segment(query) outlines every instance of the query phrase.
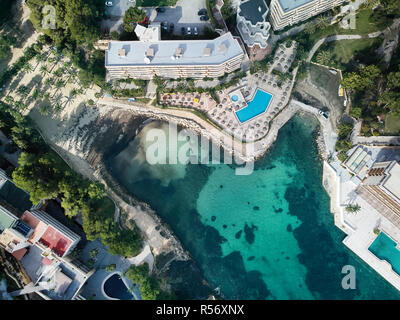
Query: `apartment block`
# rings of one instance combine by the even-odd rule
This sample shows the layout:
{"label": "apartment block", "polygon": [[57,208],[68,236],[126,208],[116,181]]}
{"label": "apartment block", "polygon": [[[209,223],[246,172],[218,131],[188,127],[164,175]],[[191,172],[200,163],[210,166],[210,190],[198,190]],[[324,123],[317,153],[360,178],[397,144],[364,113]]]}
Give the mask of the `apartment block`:
{"label": "apartment block", "polygon": [[[110,41],[106,52],[105,65],[107,72],[107,80],[134,78],[147,80],[151,79],[155,76],[166,78],[188,78],[201,79],[205,77],[218,77],[236,70],[240,68],[244,57],[244,53],[238,41],[234,39],[231,33],[227,33],[213,40],[160,40],[156,37],[146,37],[146,41]],[[136,30],[145,35],[144,30]]]}
{"label": "apartment block", "polygon": [[274,30],[279,30],[302,21],[304,21],[314,16],[331,9],[342,4],[346,0],[271,0],[270,9],[270,20],[273,26]]}

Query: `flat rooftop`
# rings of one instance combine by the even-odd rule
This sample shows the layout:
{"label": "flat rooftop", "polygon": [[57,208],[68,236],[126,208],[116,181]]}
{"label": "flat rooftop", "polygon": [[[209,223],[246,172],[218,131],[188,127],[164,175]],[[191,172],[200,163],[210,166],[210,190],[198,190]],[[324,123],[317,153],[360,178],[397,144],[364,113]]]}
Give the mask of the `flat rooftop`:
{"label": "flat rooftop", "polygon": [[4,208],[2,207],[0,207],[0,232],[3,232],[5,229],[10,228],[17,219],[14,215]]}
{"label": "flat rooftop", "polygon": [[315,0],[278,0],[279,3],[281,7],[284,12],[287,12],[302,6],[305,4],[306,4],[311,2]]}
{"label": "flat rooftop", "polygon": [[390,176],[386,181],[383,186],[390,191],[396,198],[400,200],[400,166],[397,162],[390,170]]}
{"label": "flat rooftop", "polygon": [[251,0],[246,2],[245,2],[240,5],[240,11],[239,15],[244,17],[245,19],[249,21],[254,25],[259,22],[263,22],[264,20],[263,16],[267,11],[268,13],[268,8],[264,0]]}
{"label": "flat rooftop", "polygon": [[126,66],[161,65],[165,66],[184,65],[217,65],[222,63],[243,53],[242,49],[237,41],[232,37],[231,33],[227,33],[213,40],[164,40],[153,42],[131,41],[110,41],[108,49],[106,52],[105,66]]}

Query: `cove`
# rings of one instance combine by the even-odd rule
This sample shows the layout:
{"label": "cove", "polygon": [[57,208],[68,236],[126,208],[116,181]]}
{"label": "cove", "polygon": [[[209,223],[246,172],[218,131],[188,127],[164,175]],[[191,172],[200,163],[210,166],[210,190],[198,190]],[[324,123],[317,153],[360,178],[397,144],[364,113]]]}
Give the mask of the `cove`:
{"label": "cove", "polygon": [[[344,246],[341,242],[345,236],[335,225],[329,209],[329,198],[322,185],[322,164],[319,158],[315,138],[318,128],[314,118],[296,116],[281,129],[277,140],[266,156],[256,162],[254,172],[247,176],[236,176],[234,165],[217,164],[211,165],[149,165],[145,158],[146,143],[145,138],[147,132],[153,128],[168,131],[168,125],[162,122],[153,122],[145,126],[136,138],[119,153],[111,155],[107,160],[109,168],[115,178],[134,196],[150,204],[171,227],[198,264],[206,280],[215,288],[219,288],[222,296],[228,299],[400,299],[400,293]],[[356,290],[344,290],[340,284],[344,275],[340,272],[345,264],[356,267]]]}

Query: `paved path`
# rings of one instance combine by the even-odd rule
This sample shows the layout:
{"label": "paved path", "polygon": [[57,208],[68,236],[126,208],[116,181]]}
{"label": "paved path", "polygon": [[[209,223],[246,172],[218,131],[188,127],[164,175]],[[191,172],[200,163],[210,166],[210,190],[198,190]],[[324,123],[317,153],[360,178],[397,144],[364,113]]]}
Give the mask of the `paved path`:
{"label": "paved path", "polygon": [[360,135],[362,122],[358,121],[354,126],[350,139],[353,145],[361,144],[365,145],[388,146],[400,146],[400,136],[372,136],[368,137],[362,136]]}
{"label": "paved path", "polygon": [[33,283],[30,283],[23,288],[12,292],[9,294],[12,296],[18,296],[31,293],[40,291],[44,290],[48,290],[50,288],[46,288],[40,285],[35,286]]}
{"label": "paved path", "polygon": [[150,272],[152,271],[154,263],[154,257],[151,251],[151,249],[148,243],[147,242],[144,248],[141,253],[134,257],[126,259],[130,262],[130,263],[136,266],[137,266],[143,263],[143,262],[147,262],[149,264],[149,268]]}
{"label": "paved path", "polygon": [[[311,62],[312,59],[314,55],[321,45],[326,42],[330,42],[340,40],[347,40],[360,39],[366,36],[364,36],[357,34],[355,35],[336,35],[325,37],[321,39],[315,44],[311,50],[307,59],[307,62]],[[381,35],[381,34],[385,34],[398,27],[400,23],[400,19],[396,19],[391,26],[390,26],[383,30],[367,34],[366,37],[371,38],[375,38]]]}

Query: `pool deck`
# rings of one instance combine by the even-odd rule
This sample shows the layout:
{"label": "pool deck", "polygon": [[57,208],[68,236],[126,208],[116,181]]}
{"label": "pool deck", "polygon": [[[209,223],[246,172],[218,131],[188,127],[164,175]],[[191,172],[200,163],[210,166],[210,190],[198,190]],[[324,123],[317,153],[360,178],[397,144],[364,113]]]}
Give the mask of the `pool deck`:
{"label": "pool deck", "polygon": [[[90,259],[90,251],[97,248],[98,252],[94,266],[96,268],[96,272],[91,276],[83,287],[82,294],[86,299],[103,300],[114,300],[106,295],[103,289],[103,284],[109,277],[115,273],[124,274],[127,269],[132,265],[139,265],[146,261],[149,265],[151,271],[153,268],[154,258],[150,250],[150,246],[146,243],[142,251],[137,256],[130,258],[126,258],[116,255],[110,254],[105,246],[97,238],[97,240],[89,242],[83,250],[81,257],[82,261],[86,261]],[[134,288],[132,293],[137,300],[140,295],[138,289],[127,277],[123,277],[124,282],[128,288]],[[116,264],[116,269],[110,272],[106,271],[105,268],[112,264]]]}
{"label": "pool deck", "polygon": [[[212,121],[229,134],[239,139],[249,142],[253,142],[261,139],[268,135],[273,119],[288,105],[294,83],[293,79],[297,69],[293,70],[288,79],[282,81],[279,76],[272,72],[273,69],[283,72],[288,72],[295,56],[297,44],[293,42],[291,47],[287,48],[285,45],[281,44],[276,53],[268,72],[259,71],[254,74],[249,74],[245,77],[235,86],[216,92],[220,103],[212,105],[207,94],[161,94],[159,98],[162,104],[174,105],[182,107],[189,107],[204,112],[209,118]],[[236,113],[239,109],[244,107],[243,103],[247,103],[256,92],[258,88],[272,95],[272,98],[266,111],[242,123],[237,117]],[[231,100],[231,95],[238,95],[239,100],[235,102]],[[198,97],[202,103],[192,103],[193,97]],[[183,97],[187,97],[188,95],[192,95],[191,100]]]}
{"label": "pool deck", "polygon": [[[400,277],[392,268],[389,262],[381,260],[368,249],[378,235],[374,233],[374,228],[378,228],[398,243],[400,243],[400,230],[397,228],[359,195],[354,192],[361,180],[356,176],[351,176],[348,171],[341,166],[338,160],[329,164],[324,160],[323,181],[324,186],[331,198],[331,211],[334,215],[335,225],[348,235],[343,241],[344,246],[345,245],[398,290],[400,291]],[[355,214],[346,212],[345,207],[349,203],[360,205],[361,210]]]}

